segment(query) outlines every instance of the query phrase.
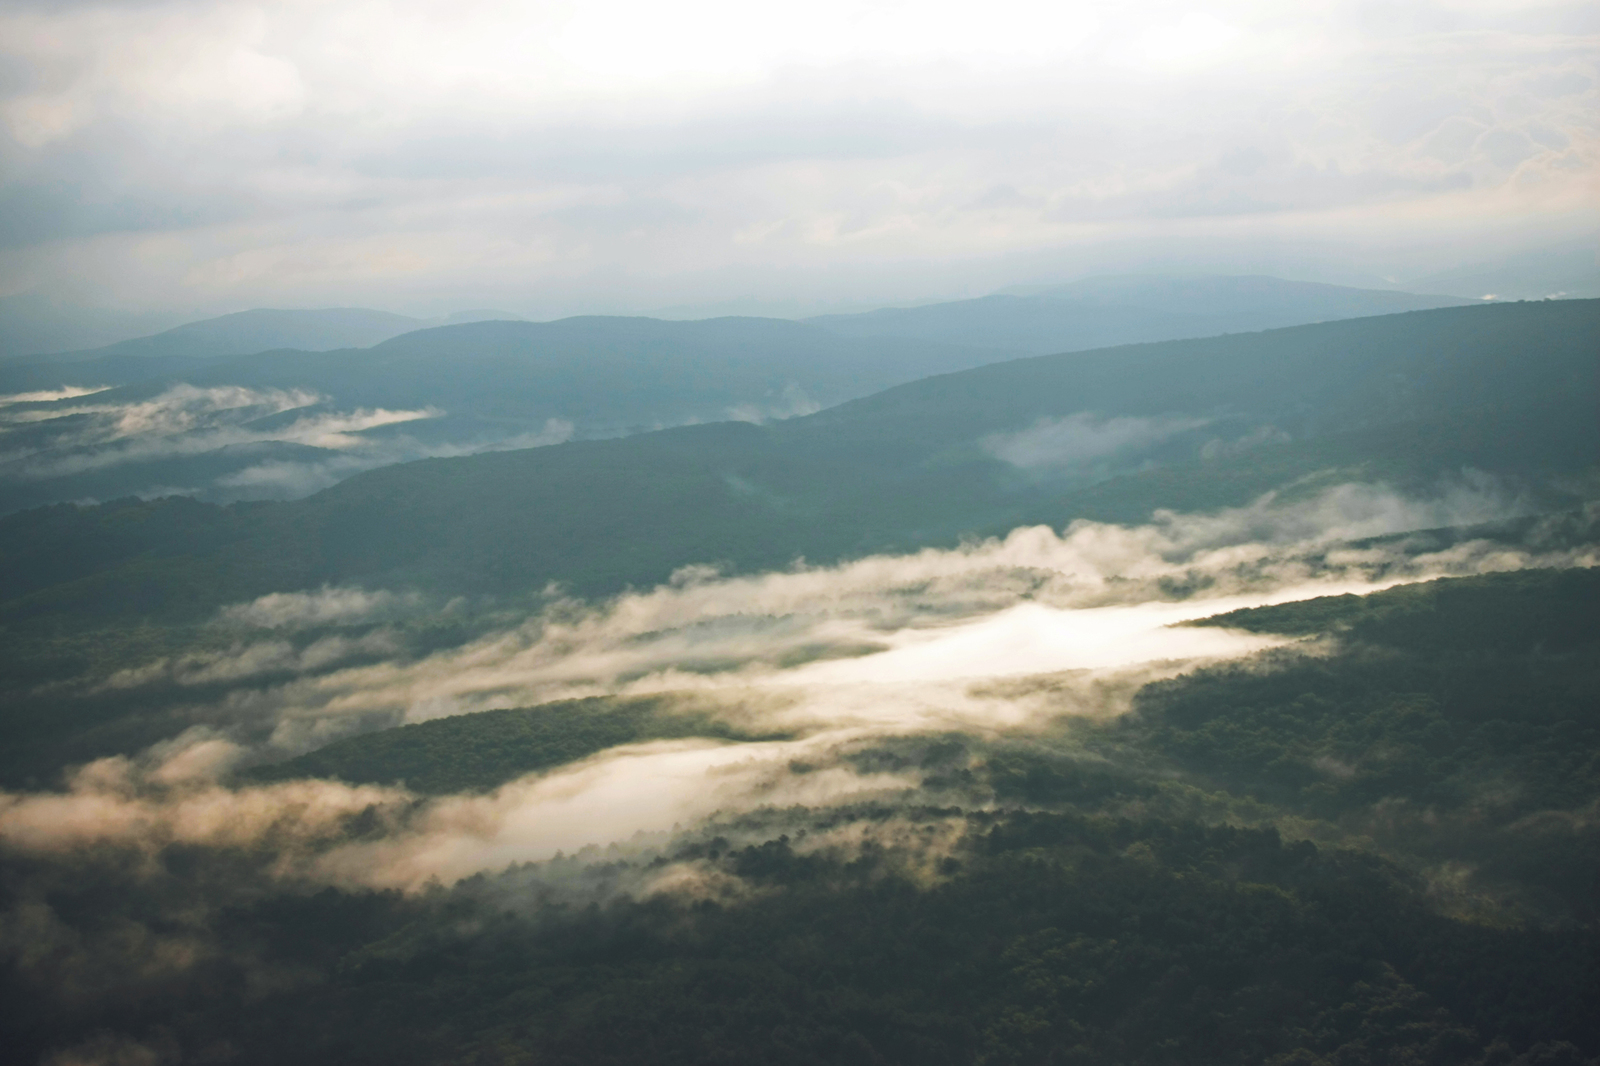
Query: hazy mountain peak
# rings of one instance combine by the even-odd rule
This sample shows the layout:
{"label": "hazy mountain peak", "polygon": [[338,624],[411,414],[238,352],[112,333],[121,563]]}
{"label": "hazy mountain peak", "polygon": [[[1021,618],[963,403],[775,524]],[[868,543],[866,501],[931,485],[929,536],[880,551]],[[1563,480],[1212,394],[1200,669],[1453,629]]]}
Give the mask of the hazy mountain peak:
{"label": "hazy mountain peak", "polygon": [[1594,235],[1530,251],[1479,262],[1414,279],[1409,286],[1478,299],[1496,299],[1591,298],[1600,296],[1600,243]]}
{"label": "hazy mountain peak", "polygon": [[1363,289],[1262,276],[1133,274],[1093,277],[1056,286],[1015,288],[975,299],[909,308],[885,309],[864,314],[823,316],[807,322],[853,336],[901,336],[1007,348],[1039,354],[1279,328],[1286,326],[1461,305],[1475,302],[1458,297]]}
{"label": "hazy mountain peak", "polygon": [[239,355],[284,348],[318,351],[366,347],[425,325],[422,320],[382,311],[357,308],[286,309],[257,308],[184,324],[151,336],[135,338],[89,351],[62,354],[74,359],[114,356],[168,356],[209,357]]}
{"label": "hazy mountain peak", "polygon": [[466,324],[487,321],[527,321],[526,317],[517,313],[498,309],[473,309],[453,312],[432,323],[436,325],[451,325]]}

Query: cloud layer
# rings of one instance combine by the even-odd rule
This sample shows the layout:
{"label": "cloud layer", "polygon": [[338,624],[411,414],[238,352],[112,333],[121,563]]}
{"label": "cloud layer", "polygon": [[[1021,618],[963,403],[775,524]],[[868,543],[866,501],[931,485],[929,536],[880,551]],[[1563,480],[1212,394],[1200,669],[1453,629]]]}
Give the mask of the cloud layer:
{"label": "cloud layer", "polygon": [[1524,241],[1594,224],[1597,86],[1592,5],[1446,0],[1400,4],[1102,3],[988,5],[829,2],[790,10],[699,0],[666,8],[629,0],[579,5],[409,0],[333,5],[308,0],[264,6],[230,0],[153,0],[137,3],[10,4],[0,21],[10,78],[1,93],[0,288],[85,291],[126,304],[216,308],[266,303],[513,303],[526,311],[627,310],[751,294],[768,301],[860,301],[979,291],[1036,275],[1164,262],[1241,269],[1309,270],[1426,272],[1461,262],[1463,239]]}
{"label": "cloud layer", "polygon": [[[0,487],[9,482],[25,494],[28,486],[62,478],[80,489],[68,496],[94,496],[101,483],[82,480],[81,476],[117,470],[118,476],[103,483],[113,496],[191,494],[214,499],[290,497],[308,494],[368,468],[432,456],[448,456],[559,443],[573,435],[572,423],[550,418],[542,430],[495,438],[467,436],[459,440],[422,440],[401,430],[374,435],[369,431],[439,418],[441,409],[333,408],[326,397],[310,390],[219,386],[199,387],[178,382],[146,396],[129,395],[145,390],[65,389],[0,397]],[[176,460],[197,460],[192,467],[171,465]],[[261,447],[289,445],[288,452]]]}
{"label": "cloud layer", "polygon": [[[964,547],[735,578],[689,567],[666,586],[596,604],[560,600],[450,649],[410,654],[392,619],[437,617],[438,608],[415,597],[347,589],[273,595],[223,611],[216,624],[238,636],[234,647],[160,660],[97,682],[98,691],[160,693],[194,726],[145,752],[98,760],[74,772],[62,791],[0,795],[0,845],[24,855],[69,855],[88,848],[139,857],[175,844],[256,852],[270,877],[406,889],[697,823],[718,813],[913,795],[919,775],[863,765],[852,754],[889,740],[954,732],[993,738],[1037,731],[1062,716],[1121,714],[1144,682],[1281,643],[1273,637],[1171,624],[1244,606],[1383,587],[1396,581],[1526,567],[1600,564],[1593,549],[1543,551],[1472,539],[1441,549],[1401,538],[1350,547],[1349,540],[1502,515],[1513,502],[1478,484],[1415,501],[1372,486],[1344,486],[1292,505],[1267,496],[1250,507],[1201,516],[1164,514],[1150,526],[1127,528],[1080,521],[1062,533],[1035,527]],[[230,786],[230,770],[379,726],[580,695],[659,693],[767,739],[741,743],[696,739],[631,744],[476,795],[419,798],[402,789],[319,782]],[[325,626],[343,622],[369,625],[328,636]]]}

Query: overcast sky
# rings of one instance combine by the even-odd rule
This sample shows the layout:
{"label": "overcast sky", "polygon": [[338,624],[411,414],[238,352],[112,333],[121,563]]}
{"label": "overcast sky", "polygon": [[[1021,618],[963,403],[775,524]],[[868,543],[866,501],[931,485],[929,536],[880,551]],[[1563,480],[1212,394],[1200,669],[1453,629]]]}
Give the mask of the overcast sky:
{"label": "overcast sky", "polygon": [[1501,0],[1236,2],[840,2],[373,0],[102,2],[3,0],[0,5],[0,296],[30,290],[113,307],[221,311],[253,306],[365,305],[419,314],[490,305],[538,315],[702,305],[752,296],[765,307],[864,303],[977,293],[1012,284],[1134,269],[1250,270],[1337,281],[1414,276],[1600,227],[1600,4]]}

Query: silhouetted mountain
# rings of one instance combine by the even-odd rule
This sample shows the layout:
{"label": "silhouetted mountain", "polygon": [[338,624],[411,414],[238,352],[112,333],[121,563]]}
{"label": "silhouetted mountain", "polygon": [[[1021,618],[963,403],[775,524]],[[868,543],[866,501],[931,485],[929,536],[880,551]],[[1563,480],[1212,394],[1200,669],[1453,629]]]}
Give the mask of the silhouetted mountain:
{"label": "silhouetted mountain", "polygon": [[938,338],[955,343],[980,344],[1042,354],[1126,344],[1255,331],[1300,324],[1461,305],[1471,302],[1460,298],[1351,288],[1262,277],[1173,277],[1136,275],[1092,278],[1066,285],[1017,289],[973,300],[807,319],[811,323],[851,336],[892,336]]}

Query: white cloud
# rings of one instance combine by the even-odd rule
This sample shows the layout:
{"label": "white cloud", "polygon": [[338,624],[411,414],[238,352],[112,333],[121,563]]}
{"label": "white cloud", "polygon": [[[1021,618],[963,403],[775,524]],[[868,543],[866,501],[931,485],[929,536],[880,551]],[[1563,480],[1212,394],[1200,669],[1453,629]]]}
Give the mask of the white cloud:
{"label": "white cloud", "polygon": [[[64,401],[108,390],[64,390],[46,398],[58,401],[47,406],[0,405],[0,478],[35,480],[172,457],[201,455],[234,445],[274,442],[298,444],[343,454],[329,463],[329,483],[354,471],[427,453],[425,449],[406,441],[374,441],[359,435],[365,430],[436,417],[442,413],[435,409],[408,410],[362,409],[340,412],[314,409],[325,397],[304,389],[255,389],[238,386],[201,387],[178,383],[145,400],[69,404]],[[284,424],[258,425],[258,420],[304,409],[307,413]],[[274,482],[272,478],[252,477],[251,468],[232,475],[240,486]],[[284,472],[276,480],[292,480]]]}
{"label": "white cloud", "polygon": [[1181,432],[1205,425],[1207,420],[1175,415],[1152,417],[1121,416],[1107,419],[1087,411],[1062,418],[1044,418],[1024,430],[989,436],[981,442],[985,450],[1005,462],[1023,469],[1061,469],[1084,466],[1138,448],[1147,448]]}
{"label": "white cloud", "polygon": [[[10,222],[0,288],[79,284],[126,303],[235,307],[245,303],[507,300],[542,312],[640,308],[741,295],[870,300],[1003,285],[1033,272],[1182,261],[1243,270],[1315,240],[1339,270],[1386,268],[1410,276],[1453,265],[1465,232],[1481,243],[1560,234],[1597,222],[1592,193],[1600,147],[1592,122],[1598,74],[1581,3],[1529,7],[1254,3],[1000,3],[975,14],[970,5],[836,2],[793,8],[699,0],[686,4],[319,3],[180,0],[142,4],[20,4],[0,17],[0,34],[18,76],[0,96]],[[1016,191],[1005,203],[984,196],[999,185]]]}
{"label": "white cloud", "polygon": [[219,620],[229,624],[268,628],[309,625],[344,624],[391,617],[417,607],[421,599],[415,594],[401,594],[386,590],[368,591],[363,589],[325,587],[315,592],[292,592],[268,594],[247,603],[229,606],[219,612]]}
{"label": "white cloud", "polygon": [[[597,604],[556,602],[532,618],[447,651],[406,659],[380,627],[358,641],[329,637],[298,650],[288,629],[229,650],[158,663],[112,680],[122,686],[203,682],[227,687],[211,726],[201,725],[137,755],[102,759],[76,770],[63,791],[0,794],[0,848],[37,855],[153,855],[169,845],[245,850],[268,878],[406,889],[702,822],[713,814],[919,795],[920,775],[862,770],[849,755],[892,738],[955,730],[988,738],[1037,729],[1062,716],[1121,714],[1141,685],[1210,660],[1245,655],[1278,642],[1274,637],[1171,624],[1244,606],[1377,588],[1403,580],[1541,565],[1597,565],[1594,550],[1542,554],[1478,540],[1440,551],[1399,543],[1350,548],[1340,540],[1507,513],[1510,500],[1481,483],[1410,500],[1373,486],[1344,486],[1292,505],[1267,496],[1252,506],[1205,515],[1166,515],[1134,529],[1079,521],[1062,533],[1034,527],[976,545],[734,578],[691,567],[663,587]],[[261,751],[241,738],[275,733],[270,745],[293,750],[345,734],[351,727],[606,692],[662,694],[775,739],[735,744],[699,739],[629,744],[477,794],[423,798],[398,788],[315,782],[229,787],[225,774]],[[268,596],[223,613],[230,622],[286,627],[372,619],[411,609],[415,603],[359,589]],[[346,832],[357,815],[369,826],[358,840]],[[350,654],[366,655],[369,665],[345,666]],[[184,714],[204,720],[208,709],[189,705]]]}
{"label": "white cloud", "polygon": [[[1426,499],[1409,499],[1378,487],[1343,486],[1290,505],[1268,496],[1251,506],[1205,515],[1160,514],[1150,525],[1129,528],[1080,521],[1062,533],[1035,527],[960,549],[868,558],[841,565],[728,578],[705,568],[686,568],[668,585],[594,605],[561,601],[458,647],[413,659],[385,653],[381,629],[371,647],[346,641],[302,649],[280,636],[179,662],[153,664],[110,679],[115,686],[228,681],[235,686],[215,710],[220,720],[246,724],[275,751],[295,752],[372,725],[600,694],[687,691],[737,705],[757,692],[827,691],[826,700],[796,703],[783,720],[805,732],[821,724],[952,721],[971,727],[1000,713],[963,695],[971,679],[1073,670],[1145,670],[1154,661],[1247,653],[1264,645],[1254,637],[1166,627],[1175,621],[1284,598],[1374,588],[1392,581],[1540,565],[1592,565],[1593,552],[1544,554],[1479,541],[1419,555],[1404,544],[1355,549],[1336,547],[1339,541],[1488,520],[1517,512],[1517,501],[1486,483],[1462,482]],[[410,608],[355,589],[277,595],[223,612],[229,620],[284,625],[350,609],[349,620],[386,618]]]}
{"label": "white cloud", "polygon": [[[89,395],[109,390],[109,386],[95,387],[69,387],[56,389],[0,395],[0,407],[26,403],[47,403]],[[6,415],[0,413],[0,420],[6,419]]]}

